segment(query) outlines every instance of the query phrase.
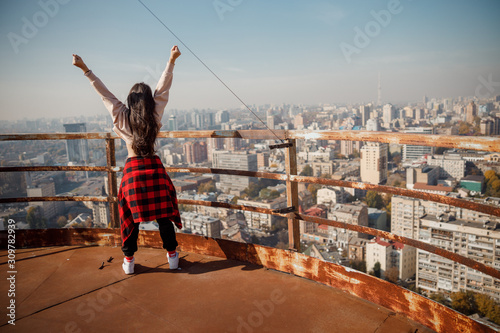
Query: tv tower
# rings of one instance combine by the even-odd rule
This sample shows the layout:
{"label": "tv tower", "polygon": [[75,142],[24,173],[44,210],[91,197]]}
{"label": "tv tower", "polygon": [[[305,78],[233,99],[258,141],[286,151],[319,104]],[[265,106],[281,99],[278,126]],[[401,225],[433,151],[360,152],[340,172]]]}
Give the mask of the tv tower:
{"label": "tv tower", "polygon": [[377,105],[381,106],[382,105],[381,90],[381,86],[380,71],[378,74],[378,96]]}

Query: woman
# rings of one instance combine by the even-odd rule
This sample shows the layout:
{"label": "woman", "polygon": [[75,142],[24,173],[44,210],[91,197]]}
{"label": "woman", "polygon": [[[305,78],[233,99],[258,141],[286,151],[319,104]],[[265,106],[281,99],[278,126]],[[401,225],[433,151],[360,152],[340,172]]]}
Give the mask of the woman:
{"label": "woman", "polygon": [[166,250],[170,269],[178,269],[179,255],[176,251],[177,244],[173,222],[178,228],[182,228],[175,189],[160,159],[155,153],[154,146],[157,135],[162,125],[161,121],[168,99],[172,80],[175,61],[181,54],[177,46],[172,46],[169,60],[153,94],[149,86],[144,83],[138,83],[133,86],[129,93],[126,106],[113,95],[96,75],[87,67],[82,58],[73,53],[73,65],[81,69],[103,101],[113,120],[113,129],[119,137],[125,141],[128,152],[118,196],[121,228],[122,250],[125,256],[122,267],[126,274],[133,274],[135,261],[134,254],[137,250],[137,241],[139,230],[138,223],[157,220],[163,245]]}

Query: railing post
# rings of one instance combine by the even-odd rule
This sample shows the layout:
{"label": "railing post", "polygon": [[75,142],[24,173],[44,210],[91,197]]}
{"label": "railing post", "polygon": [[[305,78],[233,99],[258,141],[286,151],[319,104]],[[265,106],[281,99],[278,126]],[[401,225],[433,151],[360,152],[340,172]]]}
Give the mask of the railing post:
{"label": "railing post", "polygon": [[[291,143],[290,147],[285,148],[285,158],[287,178],[286,184],[287,192],[287,206],[289,207],[293,206],[297,211],[299,206],[298,189],[298,183],[290,181],[290,175],[297,175],[296,141],[295,139],[288,139],[287,142]],[[288,218],[289,250],[300,251],[300,234],[299,221],[293,213],[288,213]]]}
{"label": "railing post", "polygon": [[115,142],[109,133],[106,139],[106,150],[108,173],[108,200],[110,212],[110,222],[108,227],[113,228],[119,228],[119,219],[117,197],[117,181],[116,172],[109,169],[116,166],[115,149]]}

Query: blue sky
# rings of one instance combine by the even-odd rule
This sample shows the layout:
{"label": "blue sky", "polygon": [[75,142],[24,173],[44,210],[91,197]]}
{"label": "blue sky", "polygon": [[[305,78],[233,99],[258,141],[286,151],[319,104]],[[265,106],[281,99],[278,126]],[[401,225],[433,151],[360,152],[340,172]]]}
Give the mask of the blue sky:
{"label": "blue sky", "polygon": [[[401,0],[385,26],[377,22],[372,14],[388,10],[395,0],[384,1],[208,0],[175,1],[171,0],[142,0],[159,17],[248,104],[315,103],[351,103],[376,101],[378,72],[382,76],[382,98],[384,102],[420,101],[424,94],[433,97],[473,96],[480,76],[492,75],[494,81],[500,83],[500,2],[495,0],[466,1],[462,0]],[[123,99],[134,82],[143,81],[154,86],[167,60],[171,46],[178,43],[183,54],[177,62],[170,102],[166,109],[227,108],[239,106],[239,102],[136,0],[24,0],[0,0],[0,82],[2,94],[0,101],[0,119],[12,119],[90,115],[106,112],[103,105],[79,70],[71,65],[71,53],[79,54],[115,95]],[[356,44],[356,28],[366,33],[366,29],[377,25],[369,37],[369,45]],[[348,62],[340,45],[348,45],[358,48]],[[214,4],[226,5],[226,12],[217,11]],[[25,27],[36,23],[36,33]]]}

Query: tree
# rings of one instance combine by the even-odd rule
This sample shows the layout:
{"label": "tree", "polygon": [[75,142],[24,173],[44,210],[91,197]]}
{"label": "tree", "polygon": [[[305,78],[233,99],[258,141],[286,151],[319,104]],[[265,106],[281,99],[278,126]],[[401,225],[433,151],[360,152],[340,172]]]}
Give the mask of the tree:
{"label": "tree", "polygon": [[474,296],[474,292],[468,291],[464,292],[460,291],[461,292],[456,292],[451,294],[451,304],[452,308],[468,316],[476,312],[476,305]]}
{"label": "tree", "polygon": [[366,274],[366,261],[352,260],[349,261],[349,266],[352,268],[362,272],[365,272]]}
{"label": "tree", "polygon": [[497,324],[500,324],[500,305],[493,300],[490,296],[483,294],[475,294],[475,299],[478,311],[480,315],[486,317]]}
{"label": "tree", "polygon": [[300,176],[313,176],[313,170],[311,166],[307,164],[308,165],[305,165],[300,174]]}
{"label": "tree", "polygon": [[484,175],[486,183],[489,183],[493,181],[498,179],[498,177],[495,172],[494,170],[488,170],[484,172]]}
{"label": "tree", "polygon": [[431,293],[429,296],[429,298],[436,302],[440,303],[446,306],[448,306],[450,305],[448,300],[444,294],[439,292],[437,293]]}
{"label": "tree", "polygon": [[377,261],[374,265],[373,270],[373,272],[372,270],[374,276],[380,278],[381,274],[381,266],[380,262]]}
{"label": "tree", "polygon": [[45,229],[46,227],[46,220],[42,217],[42,213],[40,207],[36,206],[37,207],[29,207],[26,219],[30,229]]}
{"label": "tree", "polygon": [[90,216],[82,223],[82,227],[86,228],[90,228],[92,227],[92,223],[93,221],[91,217]]}
{"label": "tree", "polygon": [[469,134],[471,129],[469,124],[465,122],[461,122],[459,126],[459,135],[465,135]]}
{"label": "tree", "polygon": [[252,183],[254,182],[250,183],[248,187],[243,190],[243,191],[249,198],[253,199],[257,197],[258,197],[260,190],[256,183]]}
{"label": "tree", "polygon": [[199,194],[207,192],[207,193],[216,191],[216,187],[214,182],[213,180],[211,181],[200,184],[197,191]]}
{"label": "tree", "polygon": [[307,189],[311,194],[313,198],[313,202],[317,203],[317,192],[321,187],[321,185],[317,184],[309,184],[307,188]]}
{"label": "tree", "polygon": [[265,188],[260,191],[259,196],[261,199],[265,199],[270,200],[277,198],[280,196],[280,192],[276,190],[270,190],[269,188]]}
{"label": "tree", "polygon": [[399,273],[399,269],[396,267],[392,267],[388,269],[387,269],[385,273],[385,279],[390,282],[392,283],[396,283],[398,281]]}
{"label": "tree", "polygon": [[179,211],[190,212],[195,210],[196,209],[192,206],[191,205],[179,204],[178,209],[179,207]]}
{"label": "tree", "polygon": [[65,216],[59,216],[56,223],[57,223],[57,225],[61,228],[62,228],[67,224],[68,220]]}
{"label": "tree", "polygon": [[368,206],[374,208],[380,209],[385,206],[384,205],[383,199],[381,195],[375,191],[368,191],[365,199]]}
{"label": "tree", "polygon": [[498,179],[495,180],[491,182],[491,187],[493,191],[498,192],[500,189],[500,180]]}

